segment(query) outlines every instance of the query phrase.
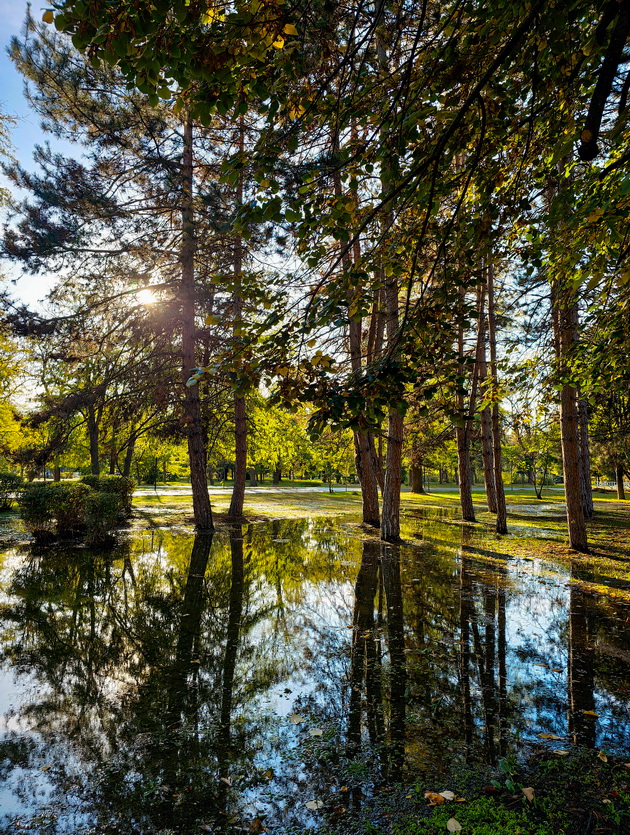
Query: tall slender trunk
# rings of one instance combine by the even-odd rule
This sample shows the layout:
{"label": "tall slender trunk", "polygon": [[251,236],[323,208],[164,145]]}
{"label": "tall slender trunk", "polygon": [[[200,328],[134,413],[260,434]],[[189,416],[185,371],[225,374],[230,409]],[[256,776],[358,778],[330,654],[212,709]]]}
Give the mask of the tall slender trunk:
{"label": "tall slender trunk", "polygon": [[[235,460],[234,481],[230,505],[227,518],[231,521],[240,521],[243,517],[244,498],[247,475],[247,413],[245,397],[241,394],[234,392]],[[241,340],[242,316],[243,307],[241,294],[243,251],[242,235],[236,234],[234,241],[234,258],[233,262],[234,284],[233,309],[234,320],[233,329],[233,342],[235,354]],[[243,205],[243,168],[239,172],[236,197],[237,208]],[[242,159],[244,153],[244,122],[242,116],[239,125],[239,150]]]}
{"label": "tall slender trunk", "polygon": [[[494,464],[492,434],[492,428],[490,408],[486,406],[480,413],[480,420],[482,459],[487,504],[489,512],[497,513],[497,505],[494,480]],[[482,385],[486,380],[487,374],[486,341],[486,320],[484,308],[484,297],[483,286],[479,291],[479,346],[478,379]],[[482,397],[486,392],[482,391]]]}
{"label": "tall slender trunk", "polygon": [[200,530],[213,530],[212,511],[208,492],[206,471],[207,467],[205,434],[202,420],[199,385],[185,386],[192,368],[196,367],[195,344],[196,337],[195,318],[195,227],[193,203],[193,123],[187,118],[184,124],[184,140],[181,171],[182,183],[182,244],[180,258],[181,270],[182,320],[182,375],[184,386],[183,414],[187,439],[195,525]]}
{"label": "tall slender trunk", "polygon": [[564,484],[570,548],[580,552],[588,552],[588,545],[580,476],[580,465],[581,451],[579,433],[579,417],[576,387],[565,379],[568,371],[567,359],[577,338],[577,304],[572,290],[555,286],[551,293],[554,340],[558,357],[559,373],[564,377],[560,399],[560,415]]}
{"label": "tall slender trunk", "polygon": [[[381,529],[381,538],[387,542],[396,542],[400,540],[400,499],[402,476],[403,416],[395,407],[390,407],[388,418],[388,431]],[[388,343],[393,344],[397,336],[399,323],[398,302],[398,281],[392,276],[386,286],[387,316],[387,329]]]}
{"label": "tall slender trunk", "polygon": [[493,446],[494,485],[497,511],[496,524],[496,531],[500,534],[507,534],[507,522],[506,505],[502,471],[501,437],[500,433],[498,384],[495,305],[493,265],[489,262],[487,266],[488,314],[488,325],[490,352],[490,364],[493,398],[491,413]]}
{"label": "tall slender trunk", "polygon": [[86,421],[89,443],[91,470],[92,475],[100,476],[99,443],[99,422],[98,417],[93,405],[89,405],[87,411],[87,417]]}
{"label": "tall slender trunk", "polygon": [[585,518],[592,518],[594,510],[590,464],[590,449],[589,436],[588,407],[585,399],[579,398],[578,403],[579,424],[580,438],[580,477],[582,497]]}
{"label": "tall slender trunk", "polygon": [[[456,427],[456,435],[458,462],[458,480],[462,517],[465,521],[476,522],[471,488],[470,455],[470,434],[469,427],[470,421],[466,419],[469,415],[464,403],[464,395],[461,391],[457,396],[458,409],[464,424]],[[459,324],[458,329],[458,350],[460,358],[460,378],[464,373],[463,363],[464,345],[464,334],[463,325]]]}
{"label": "tall slender trunk", "polygon": [[123,476],[129,478],[131,471],[132,462],[136,440],[136,435],[132,432],[128,441],[127,444],[123,466]]}
{"label": "tall slender trunk", "polygon": [[[372,453],[373,435],[366,429],[356,429],[354,433],[355,460],[362,496],[362,520],[364,524],[379,527],[380,515],[376,466],[376,456]],[[348,310],[349,314],[348,335],[348,342],[352,373],[360,373],[363,365],[362,348],[362,317],[351,314],[360,294],[360,288],[354,288],[348,285]],[[345,275],[349,277],[352,267],[352,256],[346,247],[342,255],[342,267]],[[333,175],[333,185],[336,198],[341,198],[343,194],[339,170],[335,168]],[[357,237],[353,243],[353,252],[354,262],[358,265],[361,255],[359,241]],[[333,148],[335,153],[339,152],[338,136],[334,135]]]}

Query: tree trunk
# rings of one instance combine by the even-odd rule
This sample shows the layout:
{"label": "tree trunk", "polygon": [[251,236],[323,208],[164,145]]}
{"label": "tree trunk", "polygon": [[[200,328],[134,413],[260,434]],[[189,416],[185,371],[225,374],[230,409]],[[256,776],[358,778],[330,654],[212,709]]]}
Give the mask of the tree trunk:
{"label": "tree trunk", "polygon": [[[370,439],[371,432],[354,431],[355,462],[362,495],[362,523],[379,528],[380,516],[376,467],[376,456],[372,454]],[[362,350],[362,319],[359,315],[349,316],[348,333],[348,343],[352,372],[360,373],[363,365]],[[341,258],[344,274],[349,275],[353,266],[350,252],[345,247]],[[334,191],[337,198],[343,197],[342,186],[339,172],[337,169],[333,174]],[[359,241],[357,237],[353,243],[353,253],[355,264],[358,265],[361,255]],[[361,288],[352,288],[348,295],[348,314]],[[333,137],[333,148],[335,153],[339,152],[338,135]]]}
{"label": "tree trunk", "polygon": [[193,133],[192,122],[187,118],[184,124],[184,141],[181,172],[182,178],[182,245],[180,258],[181,267],[182,319],[182,376],[185,389],[183,406],[185,430],[187,439],[195,524],[198,530],[214,530],[206,474],[207,464],[205,434],[202,421],[199,385],[185,386],[191,371],[196,366],[195,351],[196,330],[195,325],[195,234],[193,202]]}
{"label": "tree trunk", "polygon": [[99,445],[99,426],[98,421],[92,406],[88,408],[87,421],[87,427],[89,442],[91,469],[92,475],[100,476]]}
{"label": "tree trunk", "polygon": [[425,494],[423,483],[423,469],[422,462],[411,463],[410,470],[411,492],[418,494]]}
{"label": "tree trunk", "polygon": [[[579,417],[577,403],[577,392],[575,386],[563,380],[560,401],[560,416],[564,483],[570,548],[580,552],[588,553],[588,546],[580,476],[580,463],[581,453],[579,433]],[[559,365],[559,373],[565,377],[568,371],[567,358],[577,338],[577,306],[571,290],[553,287],[551,297],[555,342]]]}
{"label": "tree trunk", "polygon": [[586,518],[592,518],[594,511],[590,465],[590,452],[588,418],[588,407],[586,401],[579,397],[578,404],[580,443],[580,475],[582,498],[584,510],[584,514]]}
{"label": "tree trunk", "polygon": [[55,464],[53,467],[53,481],[56,482],[60,482],[61,480],[61,469],[59,465]]}
{"label": "tree trunk", "polygon": [[[486,407],[480,413],[481,446],[485,488],[488,510],[492,513],[497,513],[497,505],[494,481],[494,465],[492,435],[492,428],[490,408]],[[479,349],[478,378],[481,388],[485,383],[487,375],[486,340],[486,320],[484,308],[484,299],[483,286],[479,291]],[[485,393],[485,388],[481,391],[482,399]]]}
{"label": "tree trunk", "polygon": [[[456,427],[456,436],[458,460],[458,480],[462,517],[465,521],[476,522],[471,489],[469,421],[465,419],[468,415],[464,407],[464,396],[461,392],[457,397],[459,411],[465,425]],[[463,358],[464,348],[464,338],[463,325],[458,326],[458,349],[460,358]],[[460,359],[460,377],[464,374],[463,365]]]}
{"label": "tree trunk", "polygon": [[131,469],[136,439],[135,433],[134,435],[133,432],[128,441],[123,466],[123,476],[129,478],[130,476]]}
{"label": "tree trunk", "polygon": [[[235,446],[235,467],[233,489],[230,505],[227,517],[229,521],[236,522],[242,520],[247,469],[247,419],[245,398],[242,394],[234,393]],[[233,307],[234,311],[233,342],[235,354],[241,340],[242,316],[242,300],[241,293],[243,250],[241,234],[236,234],[234,242],[234,259],[233,263],[234,283]],[[236,199],[237,208],[243,205],[243,169],[239,170]],[[244,153],[244,122],[242,116],[239,125],[239,150],[242,158]]]}
{"label": "tree trunk", "polygon": [[491,411],[493,447],[494,489],[497,509],[496,526],[497,533],[502,534],[507,533],[507,520],[505,496],[502,474],[502,463],[499,409],[496,332],[493,265],[488,262],[487,269],[488,313],[488,325],[490,352],[490,367],[492,382],[493,399]]}
{"label": "tree trunk", "polygon": [[617,496],[619,500],[625,500],[624,475],[624,469],[623,465],[617,465],[616,472]]}
{"label": "tree trunk", "polygon": [[273,479],[273,485],[279,485],[281,482],[282,472],[281,465],[277,465],[275,469],[274,468]]}

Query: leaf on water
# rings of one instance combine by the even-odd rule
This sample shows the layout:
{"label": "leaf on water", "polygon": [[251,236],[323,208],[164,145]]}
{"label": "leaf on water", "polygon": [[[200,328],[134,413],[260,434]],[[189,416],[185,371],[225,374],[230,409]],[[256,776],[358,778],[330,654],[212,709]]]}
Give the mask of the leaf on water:
{"label": "leaf on water", "polygon": [[527,788],[522,788],[522,792],[523,794],[529,802],[532,802],[534,798],[534,788],[530,787],[525,787]]}
{"label": "leaf on water", "polygon": [[289,716],[289,720],[291,724],[296,725],[303,723],[305,720],[303,716],[299,714],[294,713]]}
{"label": "leaf on water", "polygon": [[46,765],[40,768],[42,769],[39,770],[45,771],[50,770],[52,766],[50,765]]}
{"label": "leaf on water", "polygon": [[307,809],[314,811],[321,809],[324,805],[324,802],[320,800],[312,800],[305,803]]}
{"label": "leaf on water", "polygon": [[313,728],[309,730],[309,735],[312,737],[319,737],[323,736],[323,730],[318,728]]}
{"label": "leaf on water", "polygon": [[597,758],[601,761],[605,763],[609,762],[608,761],[607,756],[604,751],[599,751],[598,755],[597,753]]}
{"label": "leaf on water", "polygon": [[561,740],[564,738],[563,737],[553,734],[540,733],[539,735],[538,733],[539,738],[543,739],[556,740]]}
{"label": "leaf on water", "polygon": [[449,790],[439,792],[439,794],[447,801],[453,801],[455,798],[455,793]]}
{"label": "leaf on water", "polygon": [[220,781],[230,787],[232,786],[233,782],[231,777],[220,777]]}
{"label": "leaf on water", "polygon": [[571,753],[569,749],[553,749],[552,752],[553,753],[557,755],[562,757],[567,756]]}
{"label": "leaf on water", "polygon": [[598,717],[599,715],[598,713],[592,710],[584,710],[581,712],[585,715],[594,717]]}
{"label": "leaf on water", "polygon": [[260,835],[260,833],[265,833],[269,831],[263,824],[260,818],[254,818],[251,822],[249,826],[248,831],[254,835]]}
{"label": "leaf on water", "polygon": [[461,832],[462,828],[461,824],[454,818],[450,818],[447,822],[446,826],[449,832]]}
{"label": "leaf on water", "polygon": [[430,791],[426,790],[424,793],[424,797],[428,800],[428,805],[431,806],[440,805],[445,803],[445,799],[442,795],[438,793],[434,793]]}

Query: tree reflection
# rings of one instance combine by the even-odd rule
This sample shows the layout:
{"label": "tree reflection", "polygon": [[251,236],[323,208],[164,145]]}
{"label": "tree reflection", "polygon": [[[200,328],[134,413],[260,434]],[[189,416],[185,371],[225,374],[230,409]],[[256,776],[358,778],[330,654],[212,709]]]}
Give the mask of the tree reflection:
{"label": "tree reflection", "polygon": [[[376,751],[387,754],[381,758],[385,776],[395,780],[400,780],[405,758],[407,669],[405,656],[403,603],[399,548],[367,539],[363,544],[362,561],[356,578],[350,672],[350,690],[347,738],[347,755],[352,758],[357,755],[361,747],[362,713],[365,708],[367,729],[370,742]],[[383,593],[387,612],[386,623],[389,692],[384,706],[381,627],[381,610]],[[389,716],[388,745],[382,746],[386,738],[384,714]],[[379,596],[375,613],[377,591]]]}
{"label": "tree reflection", "polygon": [[589,747],[595,747],[596,737],[596,726],[594,688],[595,684],[594,678],[596,662],[595,649],[595,624],[592,604],[580,586],[578,581],[593,580],[592,572],[583,570],[574,560],[571,567],[571,581],[569,597],[568,652],[568,729],[574,743]]}

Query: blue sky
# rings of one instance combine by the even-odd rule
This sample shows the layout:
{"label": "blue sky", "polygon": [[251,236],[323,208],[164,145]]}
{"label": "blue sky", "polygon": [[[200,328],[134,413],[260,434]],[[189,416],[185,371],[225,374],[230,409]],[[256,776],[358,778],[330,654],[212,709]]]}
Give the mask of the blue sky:
{"label": "blue sky", "polygon": [[[24,167],[31,167],[34,146],[44,140],[44,136],[39,126],[39,116],[32,111],[23,95],[23,80],[14,67],[7,54],[7,48],[12,37],[20,34],[26,12],[27,4],[24,0],[0,0],[0,110],[16,119],[16,124],[11,133],[14,155]],[[4,263],[0,265],[0,274],[12,280],[18,279],[17,283],[9,285],[12,295],[32,306],[40,306],[36,304],[43,298],[54,282],[54,276],[44,276],[19,278],[19,271],[12,265]],[[41,17],[46,6],[33,2],[32,13],[36,19]]]}

